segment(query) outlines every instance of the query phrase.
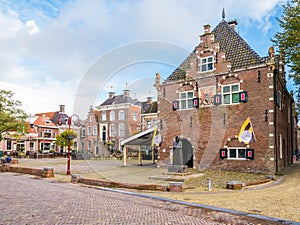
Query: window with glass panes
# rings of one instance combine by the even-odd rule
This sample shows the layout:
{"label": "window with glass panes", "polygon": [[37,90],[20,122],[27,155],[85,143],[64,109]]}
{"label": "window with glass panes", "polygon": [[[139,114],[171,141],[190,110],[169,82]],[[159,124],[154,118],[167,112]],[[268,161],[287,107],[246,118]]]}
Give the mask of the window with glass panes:
{"label": "window with glass panes", "polygon": [[194,95],[193,91],[189,91],[187,92],[183,92],[179,93],[179,108],[182,109],[190,109],[194,107],[193,105],[193,101]]}
{"label": "window with glass panes", "polygon": [[201,72],[203,72],[210,71],[214,69],[214,67],[213,56],[208,57],[202,58],[201,59],[201,66],[200,64]]}
{"label": "window with glass panes", "polygon": [[228,159],[246,159],[246,148],[228,148]]}
{"label": "window with glass panes", "polygon": [[239,96],[240,88],[240,84],[231,84],[229,85],[224,85],[222,86],[223,104],[234,104],[239,103]]}

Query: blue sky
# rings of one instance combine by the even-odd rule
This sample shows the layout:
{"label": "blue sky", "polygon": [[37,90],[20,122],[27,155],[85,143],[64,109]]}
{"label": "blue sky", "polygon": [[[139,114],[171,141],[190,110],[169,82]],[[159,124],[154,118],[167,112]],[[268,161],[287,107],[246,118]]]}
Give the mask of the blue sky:
{"label": "blue sky", "polygon": [[[155,96],[154,81],[155,73],[159,72],[163,79],[167,77],[188,52],[192,51],[199,42],[199,37],[203,32],[203,25],[210,24],[213,28],[221,21],[222,10],[224,6],[227,20],[237,19],[238,23],[237,31],[260,56],[266,56],[271,43],[270,39],[279,29],[275,16],[281,17],[283,0],[254,0],[250,1],[230,0],[212,0],[208,5],[206,0],[71,0],[0,0],[0,23],[1,27],[0,40],[0,58],[1,62],[0,73],[0,88],[13,91],[16,99],[21,101],[26,112],[31,114],[48,111],[57,111],[60,104],[65,104],[68,113],[78,113],[82,118],[86,116],[88,109],[87,105],[98,105],[106,98],[111,85],[116,94],[121,94],[127,83],[133,97],[142,99],[150,95]],[[91,71],[94,65],[102,62],[109,53],[116,53],[116,61],[131,58],[131,51],[125,53],[120,50],[127,44],[148,42],[153,41],[163,43],[166,48],[171,43],[181,54],[175,55],[166,54],[162,59],[154,55],[152,60],[145,60],[143,56],[139,55],[140,59],[136,58],[119,68],[113,67],[121,64],[105,64],[113,71],[108,74],[102,68],[94,73],[91,85],[98,90],[98,94],[87,98],[81,108],[73,112],[75,97],[82,81]],[[140,45],[140,52],[148,50]],[[83,91],[90,92],[89,87]],[[158,50],[157,54],[164,54]]]}

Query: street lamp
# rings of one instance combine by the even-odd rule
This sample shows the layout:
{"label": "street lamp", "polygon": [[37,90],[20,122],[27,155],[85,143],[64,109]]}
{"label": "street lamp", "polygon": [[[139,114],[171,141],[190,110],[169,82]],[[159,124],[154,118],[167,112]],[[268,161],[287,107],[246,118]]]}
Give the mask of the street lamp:
{"label": "street lamp", "polygon": [[[70,153],[70,145],[71,139],[72,141],[75,137],[75,135],[69,133],[67,137],[66,138],[68,141],[68,146],[67,163],[67,170],[66,175],[70,175],[71,174],[70,167],[70,162],[71,158]],[[72,122],[72,117],[77,117],[78,121],[78,123],[76,124],[80,125],[79,118],[79,116],[75,114],[74,114],[71,116],[69,116],[65,114],[61,114],[61,118],[59,120],[59,125],[63,124],[62,123],[62,119],[61,119],[63,115],[67,117],[68,130],[70,131],[70,127]]]}

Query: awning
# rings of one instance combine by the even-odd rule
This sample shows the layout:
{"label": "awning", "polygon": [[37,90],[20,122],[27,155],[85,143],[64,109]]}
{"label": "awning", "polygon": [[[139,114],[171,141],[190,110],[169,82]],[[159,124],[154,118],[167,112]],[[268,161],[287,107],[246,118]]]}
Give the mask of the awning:
{"label": "awning", "polygon": [[155,128],[153,127],[147,130],[132,136],[124,140],[121,140],[121,145],[130,145],[147,146],[151,146],[153,138],[153,136]]}

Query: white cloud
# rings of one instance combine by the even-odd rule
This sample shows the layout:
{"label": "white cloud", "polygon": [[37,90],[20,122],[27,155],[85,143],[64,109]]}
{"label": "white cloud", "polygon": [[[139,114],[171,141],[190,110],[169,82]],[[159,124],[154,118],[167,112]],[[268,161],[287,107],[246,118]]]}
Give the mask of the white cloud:
{"label": "white cloud", "polygon": [[[258,30],[262,31],[258,39],[269,41],[267,34],[273,25],[270,20],[277,12],[279,5],[287,1],[277,0],[262,0],[242,1],[238,0],[212,1],[208,3],[204,0],[137,0],[109,1],[89,0],[89,2],[76,0],[63,4],[59,4],[54,1],[36,1],[31,5],[26,3],[18,4],[0,2],[0,7],[6,8],[0,12],[0,24],[1,28],[0,39],[0,57],[1,65],[0,70],[1,88],[11,88],[18,95],[22,96],[23,105],[31,105],[32,111],[49,111],[44,107],[54,108],[62,103],[72,107],[72,101],[80,80],[92,64],[101,56],[118,46],[137,41],[154,40],[170,42],[191,50],[199,43],[199,35],[203,33],[203,24],[210,24],[214,27],[222,18],[222,8],[225,7],[226,20],[237,19],[243,31]],[[136,76],[141,75],[140,71],[136,71]],[[40,101],[31,101],[39,97]],[[60,103],[61,99],[67,100]],[[164,78],[168,74],[162,74]]]}

